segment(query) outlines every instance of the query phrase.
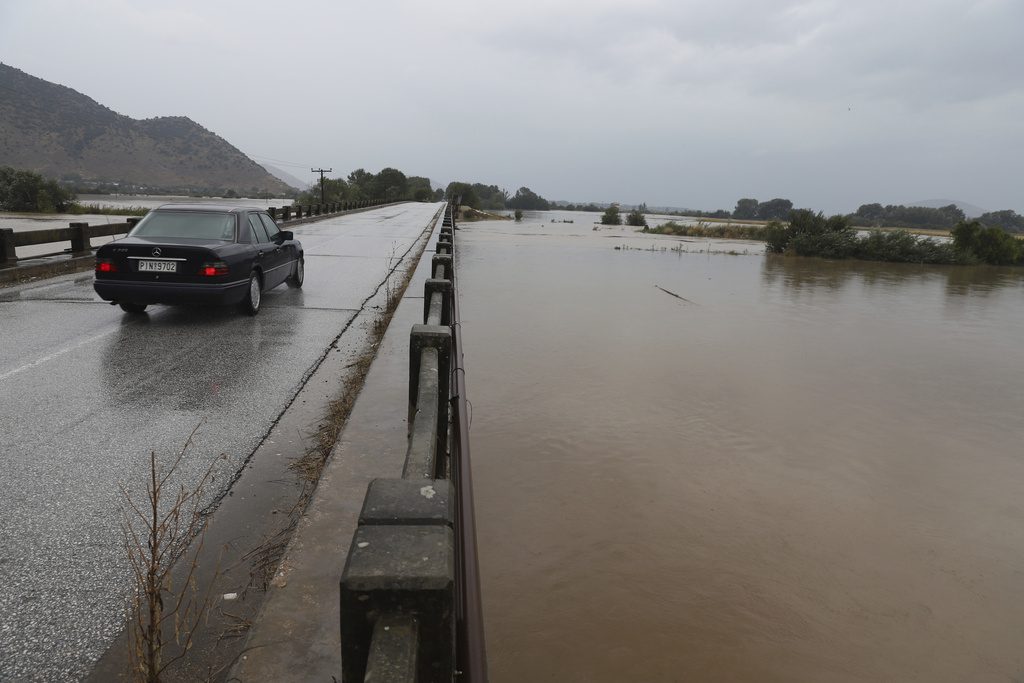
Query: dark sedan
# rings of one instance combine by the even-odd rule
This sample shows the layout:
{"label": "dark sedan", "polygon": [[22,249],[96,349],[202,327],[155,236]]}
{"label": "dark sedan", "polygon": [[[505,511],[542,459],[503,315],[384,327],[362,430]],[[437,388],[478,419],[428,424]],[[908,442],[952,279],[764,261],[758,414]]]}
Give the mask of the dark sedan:
{"label": "dark sedan", "polygon": [[167,204],[151,211],[123,238],[101,246],[97,252],[94,287],[100,297],[130,313],[142,313],[148,305],[194,303],[237,305],[245,314],[254,315],[261,309],[262,293],[284,283],[291,287],[301,287],[304,279],[303,247],[290,231],[282,231],[267,213],[257,208],[206,204]]}

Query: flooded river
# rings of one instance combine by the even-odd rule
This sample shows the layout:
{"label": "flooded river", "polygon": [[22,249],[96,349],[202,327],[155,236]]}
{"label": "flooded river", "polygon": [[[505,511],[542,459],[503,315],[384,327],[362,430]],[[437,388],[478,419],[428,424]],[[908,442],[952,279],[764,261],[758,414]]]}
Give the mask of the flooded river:
{"label": "flooded river", "polygon": [[1021,681],[1024,669],[1024,270],[905,266],[764,256],[760,244],[636,235],[628,228],[592,229],[597,214],[529,213],[525,222],[462,223],[458,235],[464,339],[472,410],[472,442],[491,681]]}

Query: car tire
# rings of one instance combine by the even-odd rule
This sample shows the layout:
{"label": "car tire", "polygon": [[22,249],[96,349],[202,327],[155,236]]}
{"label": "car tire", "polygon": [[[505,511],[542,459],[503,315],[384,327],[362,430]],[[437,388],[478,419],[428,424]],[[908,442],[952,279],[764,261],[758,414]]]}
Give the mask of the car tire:
{"label": "car tire", "polygon": [[245,295],[239,305],[240,311],[246,315],[255,316],[260,310],[262,299],[262,282],[258,273],[254,271],[251,273]]}
{"label": "car tire", "polygon": [[301,255],[296,262],[295,273],[286,280],[287,285],[292,288],[300,288],[303,286],[304,278],[304,259]]}
{"label": "car tire", "polygon": [[147,307],[147,304],[140,304],[128,302],[119,302],[120,308],[125,312],[131,314],[140,314],[144,312]]}

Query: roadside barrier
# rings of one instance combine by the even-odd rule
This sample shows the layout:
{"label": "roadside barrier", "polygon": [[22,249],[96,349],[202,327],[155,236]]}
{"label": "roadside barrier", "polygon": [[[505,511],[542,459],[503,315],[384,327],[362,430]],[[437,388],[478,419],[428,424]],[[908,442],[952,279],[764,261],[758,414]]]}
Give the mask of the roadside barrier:
{"label": "roadside barrier", "polygon": [[[15,232],[12,228],[0,228],[0,268],[15,265],[17,261],[16,248],[21,247],[66,242],[71,242],[70,252],[72,256],[87,256],[92,252],[91,238],[126,234],[142,218],[130,217],[125,222],[100,225],[90,225],[86,222],[71,222],[68,227]],[[404,202],[390,202],[383,200],[367,200],[358,202],[345,202],[310,205],[294,205],[281,208],[270,207],[266,210],[279,223],[292,223],[330,217],[356,211]]]}
{"label": "roadside barrier", "polygon": [[414,325],[410,333],[409,434],[402,479],[375,479],[369,484],[340,584],[342,683],[366,682],[423,683],[460,681],[486,683],[487,678],[469,460],[468,418],[454,262],[454,208],[448,204],[431,263],[431,277],[425,283],[423,324]]}

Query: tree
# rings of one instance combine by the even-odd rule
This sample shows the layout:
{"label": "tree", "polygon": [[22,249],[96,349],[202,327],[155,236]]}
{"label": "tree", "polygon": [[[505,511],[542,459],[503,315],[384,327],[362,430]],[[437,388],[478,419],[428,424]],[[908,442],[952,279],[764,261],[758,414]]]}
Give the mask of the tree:
{"label": "tree", "polygon": [[622,219],[619,210],[618,205],[613,204],[605,210],[600,222],[605,225],[622,225]]}
{"label": "tree", "polygon": [[1000,210],[1002,211],[989,212],[982,214],[977,220],[985,226],[994,227],[999,227],[1010,232],[1024,232],[1024,217],[1012,210]]}
{"label": "tree", "polygon": [[1002,229],[997,227],[984,227],[980,222],[976,221],[961,221],[951,231],[954,247],[958,250],[972,255],[982,262],[995,265],[1008,265],[1016,263],[1024,259],[1024,247],[1019,240]]}
{"label": "tree", "polygon": [[341,178],[325,178],[322,185],[323,193],[323,200],[321,200],[321,188],[319,183],[315,184],[308,189],[298,195],[295,201],[298,204],[312,204],[329,203],[353,201],[369,197],[359,193],[354,187]]}
{"label": "tree", "polygon": [[388,167],[381,170],[374,178],[373,187],[372,199],[380,199],[388,201],[396,201],[406,197],[406,193],[408,181],[404,173],[397,169]]}
{"label": "tree", "polygon": [[885,217],[885,211],[883,207],[880,203],[863,204],[858,208],[855,214],[856,216],[874,224],[878,224]]}
{"label": "tree", "polygon": [[507,203],[508,208],[528,210],[549,210],[551,206],[549,202],[526,187],[521,187],[512,198],[509,199]]}
{"label": "tree", "polygon": [[756,210],[757,218],[761,220],[780,220],[785,218],[793,208],[793,202],[787,199],[776,198],[757,205]]}
{"label": "tree", "polygon": [[65,211],[74,201],[74,194],[62,187],[54,180],[49,180],[34,172],[19,170],[9,167],[0,167],[0,210],[11,211],[42,212]]}
{"label": "tree", "polygon": [[736,207],[733,213],[733,217],[739,219],[756,219],[758,207],[759,203],[757,199],[749,198],[742,198],[737,201]]}
{"label": "tree", "polygon": [[499,188],[495,185],[484,185],[480,183],[473,183],[471,187],[473,192],[479,200],[479,208],[487,210],[501,210],[506,208],[509,198],[508,192]]}
{"label": "tree", "polygon": [[458,201],[461,205],[468,206],[472,208],[479,208],[479,200],[472,188],[471,184],[464,182],[450,182],[445,193],[448,200],[453,202]]}
{"label": "tree", "polygon": [[351,189],[350,193],[353,200],[357,201],[372,198],[375,181],[375,175],[366,171],[365,169],[360,168],[351,172],[347,178],[347,184]]}
{"label": "tree", "polygon": [[641,205],[628,213],[626,219],[626,224],[635,227],[647,227],[648,225],[644,215],[647,210],[646,204],[641,204]]}

